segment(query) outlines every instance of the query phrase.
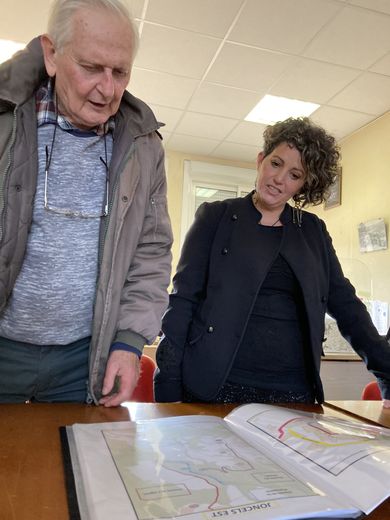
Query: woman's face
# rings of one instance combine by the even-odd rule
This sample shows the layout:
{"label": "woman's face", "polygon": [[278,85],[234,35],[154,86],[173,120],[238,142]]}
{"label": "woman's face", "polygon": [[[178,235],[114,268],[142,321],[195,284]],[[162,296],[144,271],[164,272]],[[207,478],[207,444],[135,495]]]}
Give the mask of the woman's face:
{"label": "woman's face", "polygon": [[286,202],[302,189],[306,178],[306,173],[302,164],[300,152],[293,146],[287,143],[281,143],[266,157],[262,151],[258,156],[257,161],[257,169],[256,190],[258,194],[258,199],[262,208],[270,210],[278,209],[282,210]]}

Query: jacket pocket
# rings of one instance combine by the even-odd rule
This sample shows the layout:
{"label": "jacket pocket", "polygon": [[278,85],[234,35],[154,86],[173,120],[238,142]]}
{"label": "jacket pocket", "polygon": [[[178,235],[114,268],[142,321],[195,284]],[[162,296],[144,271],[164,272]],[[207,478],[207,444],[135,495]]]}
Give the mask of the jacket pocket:
{"label": "jacket pocket", "polygon": [[203,336],[205,332],[205,326],[198,322],[192,322],[189,331],[187,338],[187,343],[192,346],[193,345],[199,341]]}
{"label": "jacket pocket", "polygon": [[158,242],[164,237],[165,237],[167,232],[170,228],[170,222],[168,214],[167,204],[167,200],[165,195],[153,195],[150,199],[151,216],[153,223],[153,241]]}

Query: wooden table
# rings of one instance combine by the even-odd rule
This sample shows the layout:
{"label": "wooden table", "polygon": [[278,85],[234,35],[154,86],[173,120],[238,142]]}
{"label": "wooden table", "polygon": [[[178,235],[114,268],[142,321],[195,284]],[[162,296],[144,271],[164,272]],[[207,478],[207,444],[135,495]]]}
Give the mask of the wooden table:
{"label": "wooden table", "polygon": [[[134,420],[180,415],[199,414],[209,414],[223,417],[232,410],[233,405],[167,404],[153,404],[129,403],[117,408],[107,408],[75,404],[0,404],[0,520],[68,520],[68,510],[58,427],[75,423],[87,423]],[[390,499],[369,515],[370,520],[382,520],[390,518]],[[371,421],[390,426],[389,414],[385,418],[377,405],[372,405]],[[333,401],[329,406],[295,406],[295,408],[319,412],[324,411],[337,414],[341,412],[332,411],[335,405]],[[355,402],[353,413],[359,416],[359,402]],[[366,401],[361,409],[364,417],[368,415]]]}
{"label": "wooden table", "polygon": [[325,406],[326,410],[330,409],[339,411],[352,417],[352,418],[356,418],[390,428],[390,409],[383,408],[382,401],[368,401],[347,400],[343,401],[326,401]]}

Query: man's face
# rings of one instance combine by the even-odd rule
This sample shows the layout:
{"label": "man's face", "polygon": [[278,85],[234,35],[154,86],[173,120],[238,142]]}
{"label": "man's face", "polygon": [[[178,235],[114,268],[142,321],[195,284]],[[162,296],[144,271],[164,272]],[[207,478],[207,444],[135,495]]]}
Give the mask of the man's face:
{"label": "man's face", "polygon": [[55,85],[59,110],[72,124],[81,129],[91,129],[107,121],[109,117],[117,112],[124,91],[129,81],[132,61],[132,33],[129,24],[124,20],[106,10],[100,9],[91,10],[85,9],[78,9],[73,18],[73,33],[71,41],[60,50],[56,50],[50,38],[46,35],[41,38],[44,53],[45,63],[48,74],[55,77]]}

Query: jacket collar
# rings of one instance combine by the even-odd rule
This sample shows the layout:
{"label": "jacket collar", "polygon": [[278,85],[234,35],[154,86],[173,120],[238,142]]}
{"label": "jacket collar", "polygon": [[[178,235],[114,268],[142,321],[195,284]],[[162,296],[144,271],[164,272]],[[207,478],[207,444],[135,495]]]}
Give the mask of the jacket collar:
{"label": "jacket collar", "polygon": [[[280,216],[280,220],[284,226],[285,225],[286,225],[293,222],[293,214],[294,208],[287,203],[286,203],[282,212]],[[253,197],[254,190],[252,190],[252,192],[247,195],[242,199],[241,200],[245,201],[249,204],[254,207],[252,200],[252,195]],[[257,208],[256,211],[258,211]]]}
{"label": "jacket collar", "polygon": [[18,52],[9,60],[0,65],[0,99],[2,103],[14,106],[20,105],[27,101],[34,93],[37,88],[47,77],[46,72],[44,67],[42,50],[39,37],[37,37],[30,42],[23,50]]}

